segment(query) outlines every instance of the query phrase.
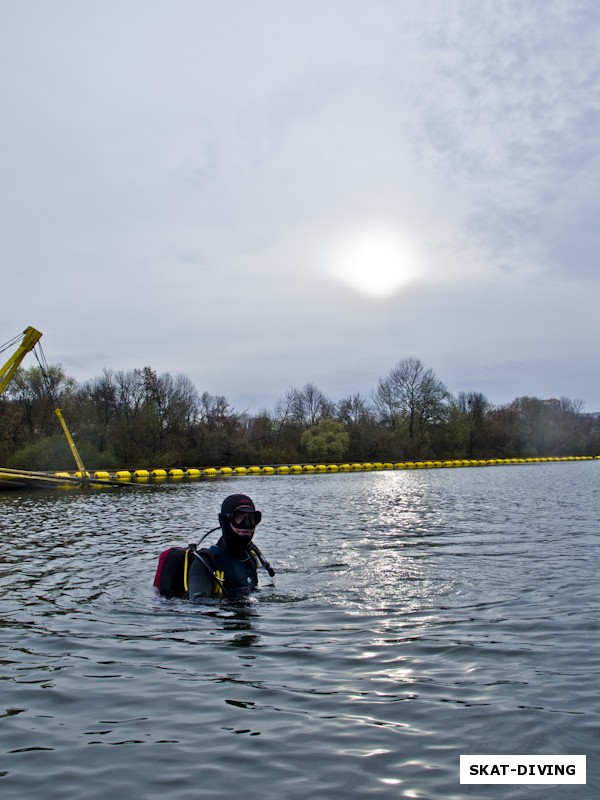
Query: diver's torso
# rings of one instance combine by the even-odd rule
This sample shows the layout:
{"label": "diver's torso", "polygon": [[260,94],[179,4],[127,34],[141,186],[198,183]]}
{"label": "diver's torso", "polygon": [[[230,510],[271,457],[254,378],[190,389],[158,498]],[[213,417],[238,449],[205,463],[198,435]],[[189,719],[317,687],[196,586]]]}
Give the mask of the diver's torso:
{"label": "diver's torso", "polygon": [[258,585],[257,567],[256,560],[247,553],[238,558],[233,555],[230,551],[219,544],[208,547],[208,552],[216,574],[222,583],[216,580],[213,589],[213,594],[220,596],[233,597],[245,595]]}

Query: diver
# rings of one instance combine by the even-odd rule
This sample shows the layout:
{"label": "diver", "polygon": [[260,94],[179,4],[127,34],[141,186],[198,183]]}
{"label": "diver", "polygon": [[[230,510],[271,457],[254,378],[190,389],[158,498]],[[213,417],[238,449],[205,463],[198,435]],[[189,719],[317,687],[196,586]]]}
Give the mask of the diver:
{"label": "diver", "polygon": [[189,568],[187,583],[188,596],[191,601],[207,597],[240,597],[252,591],[258,584],[257,568],[260,562],[270,574],[274,576],[274,571],[252,540],[257,526],[261,522],[262,514],[256,509],[254,503],[247,495],[235,494],[224,498],[218,518],[221,535],[216,545],[200,550],[195,550]]}
{"label": "diver", "polygon": [[186,547],[172,546],[161,552],[154,580],[154,587],[161,596],[168,598],[187,598],[193,600],[209,597],[227,598],[244,596],[253,590],[258,584],[257,568],[260,563],[272,577],[276,573],[253,541],[256,526],[261,522],[262,514],[247,495],[235,494],[224,498],[219,516],[219,526],[210,530],[201,538],[200,542],[215,531],[221,529],[221,536],[216,545],[200,549],[194,543]]}

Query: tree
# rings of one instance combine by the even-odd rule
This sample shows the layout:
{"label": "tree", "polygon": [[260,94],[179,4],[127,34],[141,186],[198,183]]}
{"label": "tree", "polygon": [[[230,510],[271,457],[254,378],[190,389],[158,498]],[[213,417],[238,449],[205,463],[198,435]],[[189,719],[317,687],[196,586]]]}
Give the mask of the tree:
{"label": "tree", "polygon": [[105,451],[108,446],[110,424],[117,414],[116,387],[113,372],[104,369],[102,375],[87,382],[79,392],[80,404],[87,409],[87,413],[90,436],[94,438],[100,451]]}
{"label": "tree", "polygon": [[367,400],[357,393],[341,400],[337,406],[337,419],[342,423],[350,438],[349,451],[353,460],[365,460],[380,459],[384,453],[386,458],[395,458],[394,450],[395,446],[389,431],[385,427],[378,425],[374,410]]}
{"label": "tree", "polygon": [[293,387],[288,390],[282,399],[276,403],[276,414],[283,425],[287,422],[299,426],[304,429],[314,426],[320,419],[331,417],[335,414],[335,405],[314,384],[309,382],[301,389]]}
{"label": "tree", "polygon": [[458,396],[456,405],[461,417],[466,435],[463,451],[470,457],[485,455],[487,415],[490,409],[490,405],[487,399],[483,394],[474,392],[461,392]]}
{"label": "tree", "polygon": [[335,413],[335,405],[329,400],[325,394],[312,383],[307,383],[298,394],[298,399],[302,413],[304,424],[313,427],[322,419],[331,418]]}
{"label": "tree", "polygon": [[313,383],[308,383],[301,389],[292,386],[275,405],[274,422],[275,440],[274,444],[275,452],[284,453],[292,453],[301,447],[301,436],[304,431],[315,425],[322,419],[335,417],[335,405]]}
{"label": "tree", "polygon": [[346,425],[372,425],[374,422],[373,414],[367,400],[358,393],[349,396],[341,400],[337,406],[337,418]]}
{"label": "tree", "polygon": [[435,375],[431,368],[426,368],[420,360],[411,357],[400,361],[385,378],[380,379],[374,398],[376,406],[383,420],[388,422],[394,431],[402,426],[406,431],[411,451],[415,450],[426,441],[429,427],[440,424],[445,420],[451,396],[445,386]]}
{"label": "tree", "polygon": [[201,422],[209,426],[220,427],[225,427],[235,412],[229,404],[225,397],[220,395],[214,396],[205,391],[201,396],[199,409]]}
{"label": "tree", "polygon": [[589,427],[588,420],[580,413],[583,406],[582,401],[565,398],[544,400],[534,397],[525,397],[516,398],[510,406],[514,417],[517,437],[521,444],[521,454],[529,456],[542,456],[572,454],[583,454],[586,450]]}
{"label": "tree", "polygon": [[181,448],[184,443],[186,431],[198,421],[200,414],[200,399],[190,380],[181,374],[175,377],[168,373],[159,375],[149,367],[145,367],[143,371],[145,394],[144,407],[149,425],[154,428],[157,454],[168,460],[173,458],[172,454]]}
{"label": "tree", "polygon": [[56,432],[57,428],[56,418],[52,413],[56,403],[62,406],[64,402],[70,399],[74,391],[75,381],[66,375],[61,365],[51,365],[47,367],[45,379],[40,367],[19,368],[16,372],[6,391],[6,396],[16,402],[22,413],[23,420],[27,427],[29,437],[34,438],[39,435],[50,436]]}
{"label": "tree", "polygon": [[350,438],[341,423],[332,419],[323,419],[316,425],[306,430],[301,436],[301,444],[309,459],[313,460],[334,462],[341,461],[345,456],[348,449]]}
{"label": "tree", "polygon": [[57,365],[48,368],[52,400],[40,368],[19,369],[0,399],[0,463],[26,468],[53,469],[72,460],[52,408],[59,403],[87,468],[138,466],[199,466],[259,463],[289,463],[304,457],[320,461],[363,460],[394,460],[404,458],[452,457],[461,458],[560,455],[597,455],[600,450],[600,422],[596,415],[582,413],[582,400],[521,397],[503,407],[492,407],[481,393],[462,392],[453,400],[440,380],[416,358],[402,359],[378,385],[370,403],[358,393],[348,396],[335,405],[312,383],[288,389],[271,414],[265,409],[256,415],[236,412],[224,396],[203,393],[200,397],[191,381],[183,375],[157,374],[150,366],[125,372],[108,371],[80,386]]}

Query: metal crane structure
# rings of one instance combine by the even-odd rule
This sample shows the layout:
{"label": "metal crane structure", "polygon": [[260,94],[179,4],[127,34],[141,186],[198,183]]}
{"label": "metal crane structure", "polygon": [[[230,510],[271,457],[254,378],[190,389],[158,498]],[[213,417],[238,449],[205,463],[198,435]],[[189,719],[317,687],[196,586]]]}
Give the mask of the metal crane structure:
{"label": "metal crane structure", "polygon": [[[35,346],[41,338],[42,334],[34,328],[30,326],[22,333],[23,338],[17,349],[0,370],[0,395],[2,394],[26,355],[33,350]],[[4,350],[14,344],[15,338],[4,345]]]}
{"label": "metal crane structure", "polygon": [[46,359],[39,343],[42,333],[29,325],[23,333],[2,346],[0,353],[17,344],[17,348],[0,369],[0,396],[1,396],[28,352],[34,351],[39,365],[45,386],[54,406],[54,411],[58,418],[77,466],[78,472],[76,476],[56,476],[51,473],[34,472],[4,468],[0,468],[0,485],[7,487],[35,486],[40,485],[52,486],[67,483],[86,486],[91,483],[98,484],[121,485],[109,480],[91,478],[86,470],[63,416],[62,411],[53,395]]}

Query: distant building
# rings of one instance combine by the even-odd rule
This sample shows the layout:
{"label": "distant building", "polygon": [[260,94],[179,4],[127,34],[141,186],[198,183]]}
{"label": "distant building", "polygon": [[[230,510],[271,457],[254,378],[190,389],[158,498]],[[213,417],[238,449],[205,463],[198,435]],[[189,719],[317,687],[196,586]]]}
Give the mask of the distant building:
{"label": "distant building", "polygon": [[550,398],[552,399],[545,399],[541,401],[543,405],[549,406],[554,408],[558,408],[560,405],[560,400],[559,400],[555,398]]}

